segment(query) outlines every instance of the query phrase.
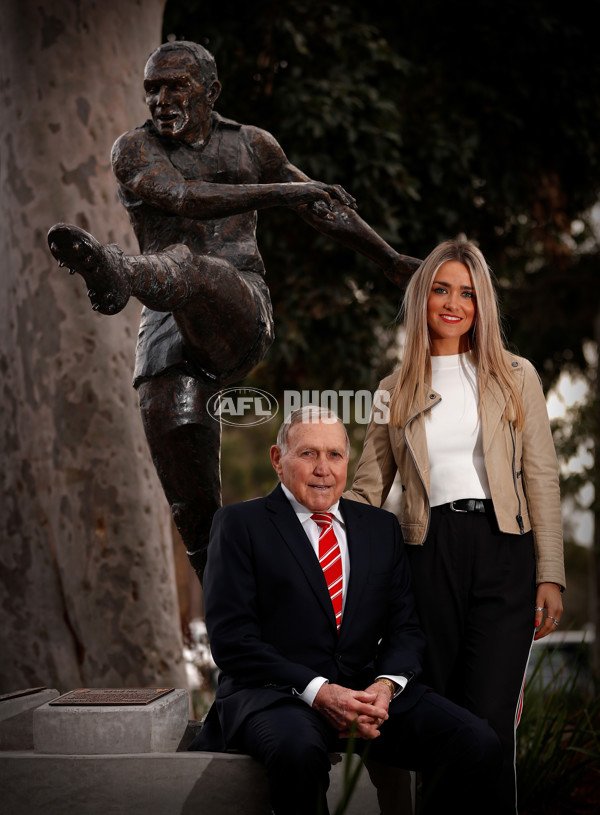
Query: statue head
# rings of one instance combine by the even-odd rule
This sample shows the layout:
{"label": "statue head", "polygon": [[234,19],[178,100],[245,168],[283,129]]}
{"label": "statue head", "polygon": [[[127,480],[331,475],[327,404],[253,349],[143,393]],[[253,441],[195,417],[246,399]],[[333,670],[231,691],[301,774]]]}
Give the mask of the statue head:
{"label": "statue head", "polygon": [[144,85],[146,100],[155,127],[161,135],[186,142],[193,145],[203,143],[210,129],[212,109],[220,93],[221,86],[218,80],[216,64],[212,55],[199,44],[185,41],[176,41],[163,44],[152,52],[146,64],[144,74]]}

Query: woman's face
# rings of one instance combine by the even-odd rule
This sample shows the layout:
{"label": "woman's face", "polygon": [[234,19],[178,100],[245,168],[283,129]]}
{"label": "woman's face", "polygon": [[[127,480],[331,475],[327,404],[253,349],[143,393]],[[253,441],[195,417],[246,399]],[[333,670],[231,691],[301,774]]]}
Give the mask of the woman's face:
{"label": "woman's face", "polygon": [[432,355],[452,355],[468,351],[470,346],[469,339],[469,332],[474,323],[476,312],[475,294],[470,273],[467,267],[459,261],[447,261],[440,266],[434,278],[427,303],[427,320],[430,338],[430,350]]}

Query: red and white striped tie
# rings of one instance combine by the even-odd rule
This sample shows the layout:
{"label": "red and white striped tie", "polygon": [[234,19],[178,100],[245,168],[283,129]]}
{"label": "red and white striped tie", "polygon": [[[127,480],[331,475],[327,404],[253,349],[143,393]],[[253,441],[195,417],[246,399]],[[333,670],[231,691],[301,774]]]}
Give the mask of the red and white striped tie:
{"label": "red and white striped tie", "polygon": [[342,562],[340,548],[333,527],[333,518],[331,513],[315,513],[310,516],[319,525],[319,562],[324,572],[336,619],[337,630],[339,630],[342,616],[343,586]]}

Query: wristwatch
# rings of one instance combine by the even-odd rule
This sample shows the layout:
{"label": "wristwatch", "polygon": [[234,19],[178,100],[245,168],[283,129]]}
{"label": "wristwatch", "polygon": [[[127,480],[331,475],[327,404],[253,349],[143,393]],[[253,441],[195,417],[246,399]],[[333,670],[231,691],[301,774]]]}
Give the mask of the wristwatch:
{"label": "wristwatch", "polygon": [[388,677],[382,676],[378,677],[375,681],[385,683],[389,688],[392,694],[392,700],[396,698],[406,687],[410,681],[414,678],[415,674],[411,671],[406,671],[398,675],[399,678],[405,678],[406,682],[403,684],[398,684],[396,683]]}
{"label": "wristwatch", "polygon": [[402,688],[390,679],[386,677],[380,677],[375,680],[375,682],[385,684],[389,689],[391,693],[391,699],[394,699],[395,697]]}

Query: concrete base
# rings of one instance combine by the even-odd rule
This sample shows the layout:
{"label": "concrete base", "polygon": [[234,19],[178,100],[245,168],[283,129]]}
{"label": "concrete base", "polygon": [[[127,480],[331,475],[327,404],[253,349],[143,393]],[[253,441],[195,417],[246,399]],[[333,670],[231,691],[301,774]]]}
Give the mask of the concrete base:
{"label": "concrete base", "polygon": [[[0,750],[0,782],[2,811],[10,815],[31,815],[39,812],[45,815],[234,815],[269,815],[268,789],[263,767],[247,755],[197,752],[187,752],[186,748],[201,723],[188,721],[188,696],[185,690],[176,690],[145,706],[121,705],[117,706],[71,707],[53,706],[39,693],[0,702],[0,735],[4,725],[13,721],[11,732],[16,733],[19,721],[25,730],[24,743],[33,742],[35,749],[18,750],[13,748]],[[364,767],[344,815],[376,815],[380,812],[376,792]],[[398,815],[412,815],[413,807],[407,773],[394,774],[396,785],[391,810]],[[330,811],[334,814],[344,789],[344,758],[331,769],[328,797]],[[51,700],[58,696],[58,691],[48,691]],[[358,758],[352,757],[352,769],[359,765]]]}
{"label": "concrete base", "polygon": [[153,753],[176,752],[188,723],[188,693],[182,689],[175,690],[146,705],[54,706],[48,703],[36,708],[33,714],[33,743],[36,753],[68,755],[83,755]]}
{"label": "concrete base", "polygon": [[20,695],[3,698],[0,702],[0,750],[28,750],[33,748],[33,714],[35,709],[59,696],[59,692],[55,689],[39,688],[30,693],[25,691]]}
{"label": "concrete base", "polygon": [[[11,815],[31,815],[37,811],[46,815],[235,815],[266,815],[270,813],[266,780],[263,767],[248,756],[198,752],[188,753],[155,753],[148,755],[63,756],[13,752],[0,753],[0,784],[3,810]],[[378,815],[377,796],[364,769],[345,815]],[[331,813],[335,812],[343,787],[343,762],[332,767],[328,799]],[[412,810],[407,810],[397,815],[407,815]]]}

